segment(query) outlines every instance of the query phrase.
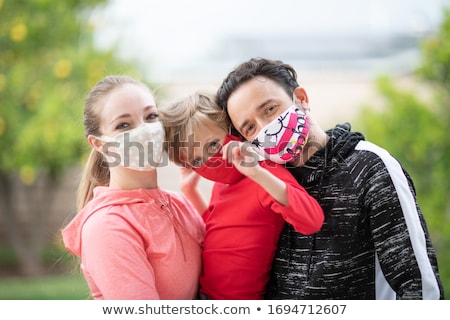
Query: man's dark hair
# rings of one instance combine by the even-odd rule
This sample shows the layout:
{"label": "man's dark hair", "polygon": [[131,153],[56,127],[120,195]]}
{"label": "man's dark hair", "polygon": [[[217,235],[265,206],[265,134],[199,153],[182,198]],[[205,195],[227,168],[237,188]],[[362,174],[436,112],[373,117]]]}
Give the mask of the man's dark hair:
{"label": "man's dark hair", "polygon": [[258,76],[263,76],[272,80],[279,84],[285,90],[288,95],[292,95],[295,88],[299,86],[297,82],[297,75],[293,67],[278,60],[273,60],[262,58],[253,58],[240,64],[232,71],[228,75],[224,80],[218,90],[217,95],[218,104],[227,112],[227,103],[230,96],[238,87],[247,81]]}

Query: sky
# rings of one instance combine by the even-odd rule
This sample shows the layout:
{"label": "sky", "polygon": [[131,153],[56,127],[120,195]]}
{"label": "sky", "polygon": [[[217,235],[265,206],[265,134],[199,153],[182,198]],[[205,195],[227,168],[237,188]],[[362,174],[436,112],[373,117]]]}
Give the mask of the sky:
{"label": "sky", "polygon": [[301,57],[307,66],[318,60],[355,61],[363,56],[387,55],[394,46],[399,46],[400,42],[396,37],[402,36],[407,48],[409,38],[420,37],[435,30],[442,18],[442,7],[450,7],[450,0],[265,0],[190,0],[111,0],[107,6],[95,11],[91,18],[96,27],[96,42],[99,48],[117,47],[121,57],[133,60],[141,65],[150,76],[168,80],[187,74],[193,76],[213,71],[222,73],[252,55],[277,55],[288,58]]}

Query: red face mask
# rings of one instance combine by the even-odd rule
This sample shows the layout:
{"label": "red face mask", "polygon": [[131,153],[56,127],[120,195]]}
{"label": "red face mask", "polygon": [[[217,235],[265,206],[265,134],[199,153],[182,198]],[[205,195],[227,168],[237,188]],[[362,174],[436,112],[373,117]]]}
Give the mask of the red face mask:
{"label": "red face mask", "polygon": [[[229,162],[222,158],[222,146],[220,150],[204,163],[201,167],[197,168],[193,168],[193,170],[203,177],[209,180],[226,184],[233,184],[242,179],[245,176]],[[223,144],[224,145],[231,141],[241,141],[240,139],[234,136],[227,134],[227,135]]]}

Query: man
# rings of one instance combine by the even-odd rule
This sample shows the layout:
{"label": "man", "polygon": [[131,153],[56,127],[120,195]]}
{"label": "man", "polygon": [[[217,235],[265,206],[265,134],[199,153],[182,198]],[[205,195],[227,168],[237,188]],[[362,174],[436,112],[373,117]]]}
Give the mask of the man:
{"label": "man", "polygon": [[[310,117],[308,96],[305,90],[298,85],[296,72],[291,66],[282,62],[259,58],[254,58],[237,66],[224,80],[218,91],[218,102],[227,112],[236,131],[246,140],[252,142],[264,156],[280,163],[287,163],[287,167],[297,180],[321,205],[325,214],[325,221],[321,230],[314,235],[304,236],[294,231],[290,225],[286,224],[279,241],[278,249],[266,295],[266,299],[444,299],[444,294],[438,271],[437,261],[424,218],[418,205],[412,180],[399,163],[385,150],[365,140],[362,134],[350,131],[350,124],[338,125],[333,129],[325,132]],[[286,138],[291,132],[296,132],[298,136],[293,142]]]}

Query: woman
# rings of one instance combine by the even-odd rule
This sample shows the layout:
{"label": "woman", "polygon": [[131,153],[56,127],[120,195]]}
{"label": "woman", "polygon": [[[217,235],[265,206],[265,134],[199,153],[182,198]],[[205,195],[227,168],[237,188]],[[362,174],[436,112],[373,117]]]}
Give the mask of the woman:
{"label": "woman", "polygon": [[79,187],[78,201],[79,213],[62,231],[65,248],[81,259],[81,267],[94,299],[192,299],[196,297],[201,266],[201,247],[204,235],[204,225],[200,216],[193,206],[180,194],[159,189],[156,168],[162,161],[162,146],[164,138],[164,130],[158,118],[158,112],[153,94],[143,83],[126,76],[108,76],[97,84],[91,91],[86,100],[84,114],[85,134],[92,150]]}

